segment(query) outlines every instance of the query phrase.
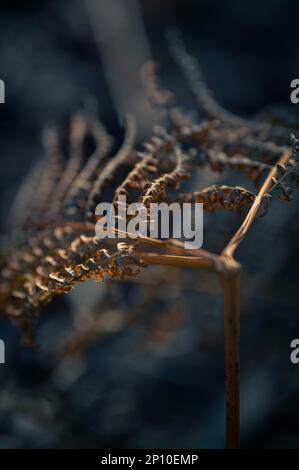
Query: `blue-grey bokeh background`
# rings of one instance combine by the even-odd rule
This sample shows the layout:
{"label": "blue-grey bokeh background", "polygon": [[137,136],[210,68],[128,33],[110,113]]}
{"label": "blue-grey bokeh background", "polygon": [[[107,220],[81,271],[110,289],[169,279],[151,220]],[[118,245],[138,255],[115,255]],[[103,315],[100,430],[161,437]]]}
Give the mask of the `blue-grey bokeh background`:
{"label": "blue-grey bokeh background", "polygon": [[[93,289],[79,292],[73,300],[58,299],[47,308],[37,333],[42,351],[34,352],[20,347],[17,331],[5,319],[0,327],[0,335],[7,343],[7,364],[0,367],[0,447],[108,447],[222,447],[224,440],[224,386],[220,289],[212,277],[176,272],[170,282],[168,270],[156,286],[153,273],[145,293],[138,284],[123,284],[116,294],[98,291],[99,310],[104,307],[115,321],[107,330],[115,333],[102,336],[79,358],[61,358],[53,353],[56,343],[64,339],[71,327],[71,304],[75,309],[79,299],[88,310],[88,299]],[[190,106],[192,102],[169,56],[165,36],[168,27],[177,26],[182,32],[188,49],[199,58],[208,83],[221,103],[229,109],[244,115],[251,115],[276,102],[289,105],[290,81],[299,76],[298,63],[299,40],[298,27],[298,2],[281,0],[255,0],[250,2],[203,0],[194,1],[164,0],[121,1],[126,10],[125,20],[137,24],[136,40],[130,54],[118,62],[117,56],[110,57],[106,47],[121,45],[122,18],[114,17],[109,9],[116,7],[120,0],[99,1],[97,15],[88,15],[84,0],[17,1],[1,1],[0,14],[0,78],[6,82],[6,104],[0,106],[1,185],[1,221],[3,229],[15,193],[28,168],[42,154],[41,131],[46,125],[55,123],[63,128],[71,114],[86,101],[95,98],[98,103],[99,115],[118,140],[121,136],[119,117],[132,103],[135,91],[129,76],[137,80],[134,58],[152,56],[160,63],[163,76]],[[258,223],[239,255],[246,268],[243,276],[241,341],[242,369],[242,446],[247,447],[298,447],[299,393],[299,368],[289,362],[290,340],[299,336],[298,303],[298,203],[286,206],[276,205],[267,220]],[[100,42],[92,16],[100,21],[98,28],[106,34],[104,44]],[[119,67],[120,73],[110,79],[105,66]],[[226,228],[218,222],[220,245]],[[130,312],[134,312],[133,320],[126,324]]]}

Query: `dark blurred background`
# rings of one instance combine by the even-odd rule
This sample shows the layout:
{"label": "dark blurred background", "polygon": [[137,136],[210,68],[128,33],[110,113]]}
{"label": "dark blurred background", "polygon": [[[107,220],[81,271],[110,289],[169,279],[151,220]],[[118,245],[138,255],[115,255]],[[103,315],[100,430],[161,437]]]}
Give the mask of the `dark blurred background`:
{"label": "dark blurred background", "polygon": [[[20,346],[17,332],[6,319],[1,324],[0,335],[7,343],[7,364],[0,367],[0,448],[112,447],[222,447],[224,442],[224,386],[222,326],[220,288],[214,278],[175,270],[159,272],[150,270],[139,283],[119,283],[96,287],[92,284],[78,289],[69,299],[57,299],[46,310],[38,330],[41,352],[34,352]],[[137,115],[140,142],[148,135],[156,116],[145,106],[145,99],[138,70],[144,61],[153,58],[159,63],[164,82],[178,93],[187,107],[193,103],[170,57],[164,32],[174,25],[181,30],[188,50],[198,58],[209,86],[223,107],[245,116],[251,116],[274,104],[290,105],[290,81],[299,76],[298,63],[299,40],[298,23],[299,4],[294,0],[251,1],[109,0],[13,1],[0,1],[0,77],[6,83],[6,103],[0,106],[1,178],[1,196],[0,203],[2,232],[16,191],[28,169],[42,154],[41,134],[44,127],[54,123],[62,128],[74,111],[83,106],[96,104],[99,116],[110,132],[120,139],[122,118],[127,111]],[[242,447],[299,447],[298,422],[299,368],[289,362],[290,341],[299,336],[298,303],[298,201],[285,206],[275,204],[269,218],[257,223],[238,256],[246,268],[243,276],[241,337],[242,423]],[[62,344],[90,318],[95,319],[98,332],[79,355],[65,354]],[[226,231],[218,220],[220,247]],[[296,105],[292,105],[293,115],[298,114]]]}

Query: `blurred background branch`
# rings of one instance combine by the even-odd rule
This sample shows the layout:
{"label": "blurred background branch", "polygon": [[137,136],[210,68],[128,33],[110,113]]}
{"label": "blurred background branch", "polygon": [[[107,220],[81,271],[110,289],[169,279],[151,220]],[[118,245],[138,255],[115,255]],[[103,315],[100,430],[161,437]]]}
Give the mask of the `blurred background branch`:
{"label": "blurred background branch", "polygon": [[136,118],[139,137],[145,137],[151,130],[153,124],[157,124],[158,117],[148,104],[144,87],[141,81],[140,71],[144,63],[151,59],[151,54],[138,2],[134,0],[122,1],[124,0],[85,0],[90,22],[93,30],[95,39],[99,49],[104,71],[115,105],[120,121],[126,113],[132,113]]}

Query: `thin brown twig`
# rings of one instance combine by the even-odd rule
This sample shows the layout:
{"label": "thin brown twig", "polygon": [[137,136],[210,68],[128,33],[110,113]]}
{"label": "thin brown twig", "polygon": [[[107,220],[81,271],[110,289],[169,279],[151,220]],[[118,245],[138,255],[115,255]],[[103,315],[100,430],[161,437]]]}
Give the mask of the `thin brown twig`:
{"label": "thin brown twig", "polygon": [[218,256],[214,254],[214,258],[201,257],[195,256],[196,257],[186,256],[179,256],[173,255],[152,253],[146,252],[138,252],[138,256],[146,263],[148,264],[169,265],[173,266],[195,268],[200,269],[215,270],[216,263],[218,262]]}
{"label": "thin brown twig", "polygon": [[247,215],[241,226],[229,242],[222,252],[223,255],[233,257],[235,251],[239,245],[245,237],[249,230],[254,220],[260,206],[265,195],[266,195],[272,184],[272,179],[276,174],[278,165],[283,165],[291,158],[292,154],[290,149],[287,149],[274,167],[271,170],[268,175]]}

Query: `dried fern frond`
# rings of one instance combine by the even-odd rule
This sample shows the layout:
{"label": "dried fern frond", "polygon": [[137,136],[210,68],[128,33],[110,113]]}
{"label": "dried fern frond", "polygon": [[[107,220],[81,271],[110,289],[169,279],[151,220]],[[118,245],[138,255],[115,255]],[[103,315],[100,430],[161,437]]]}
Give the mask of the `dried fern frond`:
{"label": "dried fern frond", "polygon": [[103,190],[113,179],[116,173],[122,166],[128,162],[130,155],[135,159],[135,152],[133,152],[133,148],[136,136],[136,124],[133,116],[127,117],[125,130],[126,130],[125,138],[122,146],[114,158],[107,162],[106,166],[101,171],[91,190],[86,203],[86,211],[85,211],[87,219],[94,218],[94,211],[98,201],[99,201]]}
{"label": "dried fern frond", "polygon": [[172,30],[167,34],[170,51],[176,63],[182,72],[193,94],[197,104],[198,109],[204,119],[216,119],[223,123],[228,127],[235,128],[242,128],[244,132],[257,138],[261,141],[272,141],[279,144],[287,139],[288,135],[288,129],[278,125],[270,125],[267,123],[252,121],[236,115],[228,111],[218,104],[204,81],[200,67],[196,59],[187,53],[180,35],[178,31]]}
{"label": "dried fern frond", "polygon": [[60,180],[56,188],[54,201],[53,200],[49,210],[49,218],[54,219],[63,213],[63,205],[64,199],[72,184],[78,175],[83,165],[84,159],[83,144],[86,134],[88,126],[86,116],[82,113],[77,113],[71,121],[69,149],[70,154]]}
{"label": "dried fern frond", "polygon": [[29,223],[30,217],[32,214],[32,206],[35,200],[38,193],[39,183],[45,167],[45,163],[43,159],[35,164],[26,177],[21,185],[20,189],[18,191],[9,215],[8,226],[8,230],[11,231],[15,230],[18,231],[23,229]]}
{"label": "dried fern frond", "polygon": [[37,220],[45,219],[45,214],[49,200],[54,191],[63,171],[64,164],[63,157],[60,150],[57,130],[52,128],[45,131],[43,137],[43,141],[45,152],[44,157],[34,167],[24,181],[15,199],[13,207],[12,207],[8,224],[11,230],[20,230]]}
{"label": "dried fern frond", "polygon": [[217,151],[213,149],[197,153],[196,148],[191,150],[196,154],[195,159],[196,163],[199,167],[208,166],[214,171],[218,172],[222,172],[225,170],[231,170],[244,173],[250,180],[254,182],[257,187],[259,187],[261,178],[271,169],[270,165],[256,160],[252,160],[241,155],[237,155],[229,156],[222,151]]}
{"label": "dried fern frond", "polygon": [[[233,255],[247,234],[256,216],[264,216],[276,189],[281,199],[289,201],[292,197],[293,187],[299,180],[299,142],[292,134],[291,139],[292,153],[288,147],[290,130],[285,119],[264,122],[241,118],[226,110],[216,102],[205,83],[197,62],[187,53],[178,35],[171,35],[170,46],[175,61],[183,73],[197,103],[196,112],[186,113],[181,106],[173,105],[173,95],[161,86],[153,63],[144,67],[143,74],[150,101],[155,107],[164,108],[167,119],[166,128],[156,126],[152,137],[142,146],[143,152],[135,146],[135,124],[133,118],[127,119],[124,142],[115,156],[110,156],[111,140],[104,128],[93,116],[80,112],[72,118],[66,158],[62,158],[62,146],[56,131],[49,131],[45,138],[46,156],[34,169],[26,180],[16,200],[11,218],[12,236],[8,237],[0,261],[0,313],[8,315],[20,328],[24,343],[31,346],[35,344],[34,330],[43,306],[55,296],[67,293],[77,284],[91,278],[101,281],[106,277],[122,279],[137,275],[145,264],[194,268],[214,271],[221,277],[223,290],[227,417],[227,444],[229,448],[239,447],[239,365],[240,265]],[[120,195],[127,196],[127,202],[143,202],[147,208],[154,202],[202,203],[205,210],[212,212],[219,210],[249,210],[239,228],[219,254],[186,244],[183,240],[154,239],[142,236],[133,239],[127,230],[112,229],[115,235],[125,236],[126,243],[120,243],[110,238],[100,239],[94,236],[96,218],[94,213],[97,202],[105,202],[106,195],[116,206]],[[191,192],[187,180],[192,176],[197,176],[206,167],[217,173],[225,171],[222,180],[233,171],[239,172],[261,187],[256,194],[239,184],[233,187],[230,183],[210,186],[199,191]],[[95,147],[92,155],[86,155],[86,139],[91,136]],[[83,342],[94,339],[90,327],[82,330]],[[186,192],[179,194],[182,182],[186,182]]]}
{"label": "dried fern frond", "polygon": [[[30,252],[27,247],[19,248],[18,253],[12,253],[10,259],[2,273],[2,294],[5,301],[6,313],[23,328],[23,339],[28,345],[33,339],[33,332],[30,323],[34,326],[33,318],[37,318],[40,310],[44,304],[48,302],[56,295],[68,293],[75,284],[91,278],[101,281],[107,276],[112,278],[117,276],[121,277],[138,275],[138,268],[143,265],[142,261],[135,255],[133,246],[127,246],[122,243],[108,249],[97,237],[77,236],[70,227],[58,228],[51,232],[44,233],[30,243]],[[18,273],[23,273],[22,278],[18,277]]]}
{"label": "dried fern frond", "polygon": [[264,122],[268,122],[271,125],[278,125],[289,129],[298,130],[299,126],[298,114],[296,110],[292,105],[287,106],[277,105],[273,106],[270,106],[263,110],[258,112],[255,116],[255,120]]}
{"label": "dried fern frond", "polygon": [[[38,208],[36,212],[38,213],[36,218],[40,217],[44,218],[45,212],[47,209],[47,205],[56,190],[56,188],[64,169],[64,160],[59,145],[59,137],[56,129],[47,129],[44,133],[44,144],[46,160],[47,164],[46,165],[45,170],[41,176],[40,183],[40,189],[38,193]],[[34,211],[33,206],[32,209]]]}
{"label": "dried fern frond", "polygon": [[[204,209],[210,212],[220,209],[233,210],[239,211],[245,208],[251,207],[256,197],[253,193],[242,187],[235,186],[233,187],[223,185],[223,186],[214,185],[199,191],[179,194],[178,197],[170,198],[167,202],[176,202],[180,204],[189,203],[202,203]],[[266,195],[258,215],[263,216],[267,212],[269,196]]]}
{"label": "dried fern frond", "polygon": [[161,176],[157,179],[150,183],[144,186],[144,190],[141,197],[141,201],[147,208],[151,203],[159,201],[163,197],[169,189],[178,189],[181,183],[190,177],[192,168],[191,159],[190,155],[183,153],[179,146],[176,146],[174,150],[175,156],[176,158],[175,167],[170,173],[166,173]]}
{"label": "dried fern frond", "polygon": [[[191,127],[185,127],[171,134],[160,127],[155,128],[155,134],[144,146],[146,151],[138,154],[141,159],[127,176],[115,192],[115,200],[121,195],[125,195],[129,197],[131,189],[143,191],[149,188],[150,183],[154,184],[153,175],[160,173],[163,168],[167,163],[172,164],[171,157],[180,144],[190,143],[200,145],[204,143],[207,137],[211,124],[204,121],[201,125],[195,125]],[[165,181],[161,183],[161,179],[155,181],[164,185]],[[185,156],[184,158],[185,162],[189,157]],[[181,168],[181,170],[186,175],[186,171]],[[167,180],[170,184],[170,179]]]}
{"label": "dried fern frond", "polygon": [[272,178],[272,183],[271,192],[275,189],[279,192],[281,200],[289,201],[293,199],[293,188],[292,182],[299,186],[299,141],[292,133],[290,137],[291,142],[292,152],[292,158],[284,165],[279,165],[278,168],[277,175]]}
{"label": "dried fern frond", "polygon": [[[248,158],[253,159],[260,160],[266,163],[273,163],[277,161],[281,155],[286,149],[288,145],[279,145],[271,141],[261,141],[242,128],[232,129],[222,125],[221,126],[217,120],[213,126],[214,131],[212,130],[209,136],[209,144],[214,147],[214,146],[219,147],[219,143],[221,142],[221,150],[231,157],[236,154],[240,154]],[[289,134],[284,141],[287,142],[289,138]]]}
{"label": "dried fern frond", "polygon": [[[193,58],[188,55],[177,38],[171,38],[171,45],[176,61],[185,74],[197,100],[199,114],[183,112],[181,107],[174,107],[171,93],[161,87],[153,64],[149,64],[142,70],[152,104],[166,109],[168,119],[166,128],[155,126],[153,134],[142,147],[142,152],[135,145],[135,123],[132,117],[127,118],[124,141],[115,155],[111,155],[111,137],[93,115],[80,112],[71,121],[68,154],[64,159],[57,131],[51,130],[45,134],[46,157],[35,168],[22,187],[11,216],[13,228],[17,236],[9,239],[1,260],[0,311],[9,315],[21,326],[25,341],[32,342],[32,331],[42,306],[56,295],[69,292],[75,284],[90,278],[101,280],[106,276],[122,278],[136,275],[143,264],[142,259],[149,260],[153,263],[218,269],[221,256],[196,249],[192,256],[176,241],[140,239],[135,243],[126,232],[126,244],[94,238],[95,207],[109,192],[108,199],[116,203],[120,195],[127,195],[127,202],[143,202],[147,207],[154,202],[202,203],[205,210],[212,212],[218,209],[233,210],[249,209],[249,223],[257,215],[265,215],[270,199],[269,194],[278,189],[282,199],[290,200],[293,182],[298,183],[299,144],[295,137],[291,136],[292,158],[288,156],[288,131],[286,127],[246,120],[224,110],[212,97]],[[257,195],[241,185],[214,185],[196,192],[188,192],[188,179],[200,172],[204,166],[215,172],[225,171],[224,177],[237,170],[263,189]],[[138,249],[142,242],[154,248],[168,250],[173,255],[142,252]],[[88,136],[92,138],[95,147],[92,155],[86,155],[85,143]],[[187,187],[185,193],[178,193],[184,181]],[[243,235],[243,231],[233,243],[233,250]],[[265,173],[269,174],[263,184]],[[276,167],[278,160],[283,163]]]}
{"label": "dried fern frond", "polygon": [[90,157],[85,165],[71,186],[66,196],[64,203],[66,213],[69,217],[73,217],[75,219],[80,218],[84,218],[87,200],[105,160],[112,146],[112,138],[107,132],[103,125],[94,118],[90,117],[89,131],[95,142],[95,148],[94,152]]}
{"label": "dried fern frond", "polygon": [[147,61],[143,66],[141,71],[141,75],[142,79],[148,99],[153,107],[160,107],[164,108],[164,109],[172,104],[174,100],[174,95],[170,91],[165,89],[161,87],[157,72],[158,66],[152,61]]}

